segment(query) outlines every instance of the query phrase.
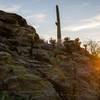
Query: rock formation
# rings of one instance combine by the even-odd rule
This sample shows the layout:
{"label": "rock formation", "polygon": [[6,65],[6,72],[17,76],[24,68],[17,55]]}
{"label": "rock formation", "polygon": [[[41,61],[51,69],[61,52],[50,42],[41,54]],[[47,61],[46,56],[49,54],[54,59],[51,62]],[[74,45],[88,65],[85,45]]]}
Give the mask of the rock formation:
{"label": "rock formation", "polygon": [[100,64],[100,60],[94,60],[90,55],[86,55],[84,49],[83,49],[78,45],[77,51],[76,49],[76,42],[71,41],[64,44],[72,48],[68,48],[71,49],[71,53],[66,49],[69,49],[65,47],[58,49],[54,47],[49,49],[46,48],[50,45],[43,42],[41,47],[41,43],[38,41],[41,41],[34,27],[28,25],[25,19],[18,15],[17,14],[7,13],[3,11],[0,11],[0,75],[0,100],[5,100],[5,98],[8,100],[98,100],[100,91],[99,90],[100,87],[99,82],[99,77],[96,77],[100,75],[100,74],[96,68],[99,68]]}

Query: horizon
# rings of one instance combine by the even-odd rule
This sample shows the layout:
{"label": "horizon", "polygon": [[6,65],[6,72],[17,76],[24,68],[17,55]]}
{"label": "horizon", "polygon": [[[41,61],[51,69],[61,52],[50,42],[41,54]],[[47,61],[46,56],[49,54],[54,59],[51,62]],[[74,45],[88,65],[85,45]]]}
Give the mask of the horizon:
{"label": "horizon", "polygon": [[9,0],[3,1],[5,0],[0,0],[0,10],[4,10],[4,11],[16,13],[20,15],[26,19],[29,25],[30,25],[36,28],[36,30],[40,37],[46,40],[52,38],[56,39],[56,24],[55,26],[56,18],[56,4],[58,4],[60,9],[61,25],[62,33],[62,37],[69,37],[72,39],[74,39],[78,37],[83,41],[90,39],[94,40],[99,41],[100,35],[100,1],[98,0],[75,0],[77,1],[71,0],[54,0],[56,1],[50,0],[43,0],[45,1],[37,0],[33,0],[29,1],[25,0],[12,0],[14,1]]}

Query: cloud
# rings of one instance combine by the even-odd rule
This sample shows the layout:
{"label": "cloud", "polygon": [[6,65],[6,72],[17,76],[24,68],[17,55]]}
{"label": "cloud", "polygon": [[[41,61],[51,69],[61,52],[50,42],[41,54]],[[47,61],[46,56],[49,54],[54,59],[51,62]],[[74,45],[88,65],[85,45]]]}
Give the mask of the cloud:
{"label": "cloud", "polygon": [[88,29],[95,28],[99,26],[100,26],[100,23],[96,22],[92,23],[86,24],[88,23],[84,24],[75,25],[64,27],[61,29],[64,31],[80,31],[84,29]]}
{"label": "cloud", "polygon": [[35,15],[36,19],[38,19],[40,21],[45,21],[45,20],[47,16],[46,14],[40,13],[41,14],[37,14]]}
{"label": "cloud", "polygon": [[27,16],[26,17],[26,18],[31,20],[32,19],[36,20],[38,22],[42,22],[46,21],[47,15],[44,13],[37,13],[39,14],[34,14]]}
{"label": "cloud", "polygon": [[80,21],[76,24],[68,26],[64,26],[62,29],[62,31],[65,31],[70,32],[70,31],[74,32],[83,30],[97,28],[99,25],[100,27],[100,15],[97,15],[97,16],[87,19],[82,20]]}
{"label": "cloud", "polygon": [[17,5],[8,6],[6,5],[4,6],[0,5],[0,10],[3,10],[9,12],[18,12],[21,8],[21,6]]}

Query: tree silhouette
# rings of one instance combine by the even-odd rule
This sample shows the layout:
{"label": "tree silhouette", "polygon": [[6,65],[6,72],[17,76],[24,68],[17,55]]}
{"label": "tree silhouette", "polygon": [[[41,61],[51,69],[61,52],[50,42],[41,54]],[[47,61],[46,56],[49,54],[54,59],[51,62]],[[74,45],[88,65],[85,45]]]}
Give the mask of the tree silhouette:
{"label": "tree silhouette", "polygon": [[88,51],[94,56],[99,56],[100,54],[100,47],[99,42],[91,40],[87,41],[87,43]]}
{"label": "tree silhouette", "polygon": [[49,41],[49,42],[54,49],[56,45],[56,40],[51,38]]}

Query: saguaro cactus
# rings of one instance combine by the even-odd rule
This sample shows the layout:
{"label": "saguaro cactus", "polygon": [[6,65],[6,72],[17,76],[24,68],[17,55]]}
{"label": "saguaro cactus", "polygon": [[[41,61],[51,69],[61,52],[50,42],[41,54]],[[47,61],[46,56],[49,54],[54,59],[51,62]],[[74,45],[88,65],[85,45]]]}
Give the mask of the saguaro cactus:
{"label": "saguaro cactus", "polygon": [[56,24],[57,28],[57,43],[59,47],[61,44],[61,31],[60,18],[59,7],[60,6],[56,5],[56,14],[57,20]]}

